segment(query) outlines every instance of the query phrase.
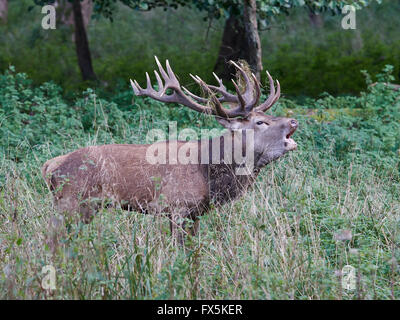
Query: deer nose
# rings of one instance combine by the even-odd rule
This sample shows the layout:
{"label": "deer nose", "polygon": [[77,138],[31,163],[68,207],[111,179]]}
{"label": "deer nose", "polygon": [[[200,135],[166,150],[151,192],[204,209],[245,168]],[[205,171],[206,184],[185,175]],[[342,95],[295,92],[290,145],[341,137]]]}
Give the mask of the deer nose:
{"label": "deer nose", "polygon": [[290,119],[289,122],[289,126],[294,129],[296,129],[298,127],[298,123],[297,120],[293,119]]}

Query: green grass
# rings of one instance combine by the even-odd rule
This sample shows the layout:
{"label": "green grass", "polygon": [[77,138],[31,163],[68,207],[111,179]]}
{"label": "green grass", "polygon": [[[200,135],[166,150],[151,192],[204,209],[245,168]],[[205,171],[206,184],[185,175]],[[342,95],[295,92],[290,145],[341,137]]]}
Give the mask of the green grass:
{"label": "green grass", "polygon": [[[399,95],[381,83],[356,97],[333,97],[328,95],[318,100],[310,99],[302,106],[284,98],[273,110],[276,115],[289,114],[299,120],[300,126],[294,137],[300,148],[265,168],[255,184],[240,200],[211,211],[201,218],[200,232],[182,247],[173,244],[166,218],[115,209],[103,209],[89,225],[77,224],[65,218],[65,224],[56,232],[52,198],[40,175],[40,167],[45,160],[83,146],[104,143],[142,143],[148,129],[165,127],[169,120],[178,120],[178,127],[208,128],[218,126],[214,120],[180,108],[174,108],[146,99],[137,99],[131,105],[131,95],[123,92],[114,98],[119,104],[101,99],[89,89],[70,104],[63,99],[61,89],[51,84],[33,87],[26,75],[17,74],[11,70],[0,76],[0,133],[2,137],[0,148],[0,298],[7,299],[361,299],[399,299],[400,221],[400,104]],[[346,264],[356,268],[358,280],[355,290],[349,291],[341,287],[340,271]],[[42,267],[51,264],[56,270],[56,290],[48,291],[41,289]],[[391,80],[392,68],[388,67],[378,77],[382,82]],[[352,236],[349,240],[336,240],[349,230]],[[315,116],[306,115],[309,109],[313,110]]]}
{"label": "green grass", "polygon": [[[67,223],[57,235],[52,231],[50,218],[55,214],[50,194],[38,179],[40,163],[34,163],[30,178],[37,183],[29,183],[15,167],[6,162],[1,163],[0,171],[6,174],[6,183],[0,194],[0,266],[3,271],[0,278],[1,298],[34,299],[291,299],[398,299],[400,295],[398,266],[399,214],[398,190],[391,188],[391,176],[381,177],[373,170],[366,172],[364,166],[352,164],[348,167],[327,167],[326,158],[333,155],[307,151],[299,150],[265,169],[252,190],[236,203],[229,204],[202,217],[199,235],[187,242],[184,248],[173,245],[166,218],[111,209],[101,211],[89,225]],[[337,272],[348,264],[355,266],[360,278],[356,291],[342,290]],[[41,289],[40,284],[43,278],[41,271],[46,264],[56,267],[57,289],[50,293]],[[335,234],[351,229],[352,239],[348,241],[335,240]]]}

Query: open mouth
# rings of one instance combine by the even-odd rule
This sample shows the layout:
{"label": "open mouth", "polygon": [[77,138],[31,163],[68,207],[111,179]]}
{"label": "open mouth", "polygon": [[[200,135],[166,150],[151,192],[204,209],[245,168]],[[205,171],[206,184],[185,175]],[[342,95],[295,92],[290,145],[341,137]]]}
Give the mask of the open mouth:
{"label": "open mouth", "polygon": [[297,128],[296,127],[292,127],[290,131],[286,136],[286,139],[290,139],[290,138],[296,130]]}
{"label": "open mouth", "polygon": [[297,143],[291,138],[290,138],[296,130],[296,128],[292,128],[290,132],[286,135],[285,141],[284,143],[287,151],[289,151],[297,149]]}

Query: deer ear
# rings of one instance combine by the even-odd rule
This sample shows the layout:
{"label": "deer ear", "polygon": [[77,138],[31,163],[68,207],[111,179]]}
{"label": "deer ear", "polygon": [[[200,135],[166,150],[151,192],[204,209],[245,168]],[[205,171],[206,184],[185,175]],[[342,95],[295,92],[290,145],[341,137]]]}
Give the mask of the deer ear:
{"label": "deer ear", "polygon": [[236,119],[230,119],[232,120],[221,118],[216,118],[216,119],[220,125],[221,124],[224,127],[231,130],[236,130],[240,128],[240,122]]}

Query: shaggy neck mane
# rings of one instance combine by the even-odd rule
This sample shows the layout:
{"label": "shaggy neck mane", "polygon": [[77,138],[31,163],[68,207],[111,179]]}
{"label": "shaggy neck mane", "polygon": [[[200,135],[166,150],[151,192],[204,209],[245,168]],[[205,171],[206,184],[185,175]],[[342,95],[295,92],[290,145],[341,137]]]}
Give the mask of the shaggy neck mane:
{"label": "shaggy neck mane", "polygon": [[[205,152],[208,152],[209,160],[208,164],[203,164],[204,174],[208,179],[210,199],[215,203],[220,205],[241,196],[255,180],[261,168],[256,166],[262,154],[253,151],[253,148],[249,146],[246,155],[246,131],[243,131],[241,141],[242,151],[242,155],[247,157],[250,152],[254,152],[254,161],[252,171],[248,174],[237,174],[237,170],[244,167],[243,163],[236,163],[233,155],[234,151],[235,143],[232,143],[234,138],[234,133],[230,132],[218,137],[209,140],[209,144],[201,145],[200,149],[199,156]],[[232,157],[232,160],[225,158],[226,154],[224,156],[224,147],[227,142],[233,144],[232,153],[227,157]],[[236,144],[240,146],[240,142]]]}

